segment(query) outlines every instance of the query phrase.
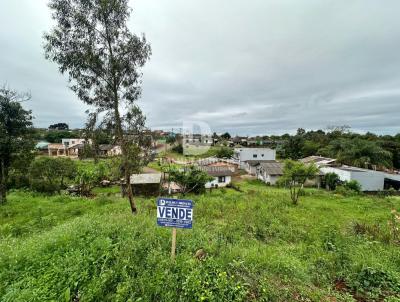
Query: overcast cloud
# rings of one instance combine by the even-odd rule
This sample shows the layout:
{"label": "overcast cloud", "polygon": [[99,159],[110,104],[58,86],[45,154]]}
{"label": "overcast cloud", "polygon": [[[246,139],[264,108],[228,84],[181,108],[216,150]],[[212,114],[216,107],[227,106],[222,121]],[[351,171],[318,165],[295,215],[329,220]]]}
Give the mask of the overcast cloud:
{"label": "overcast cloud", "polygon": [[[139,103],[147,115],[149,126],[156,128],[180,127],[184,120],[208,122],[214,132],[228,131],[233,134],[264,134],[292,132],[299,127],[310,129],[324,128],[328,125],[349,125],[355,130],[390,134],[400,132],[400,17],[400,0],[374,0],[192,0],[137,0],[131,2],[134,12],[128,26],[136,33],[144,32],[152,46],[153,55],[144,69],[143,95]],[[73,127],[80,127],[84,124],[86,106],[68,89],[66,78],[59,74],[56,65],[43,59],[42,34],[53,24],[45,0],[1,0],[0,19],[0,82],[7,82],[12,88],[31,91],[32,99],[28,104],[36,116],[35,125],[45,127],[54,122],[67,122]]]}

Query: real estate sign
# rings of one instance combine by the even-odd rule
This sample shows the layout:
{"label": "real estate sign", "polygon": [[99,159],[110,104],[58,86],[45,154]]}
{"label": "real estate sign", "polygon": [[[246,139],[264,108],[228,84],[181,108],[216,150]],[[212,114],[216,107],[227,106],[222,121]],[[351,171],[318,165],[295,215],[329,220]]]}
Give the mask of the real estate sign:
{"label": "real estate sign", "polygon": [[193,214],[193,202],[190,200],[185,200],[166,198],[159,198],[157,201],[157,224],[164,227],[183,228],[192,228]]}

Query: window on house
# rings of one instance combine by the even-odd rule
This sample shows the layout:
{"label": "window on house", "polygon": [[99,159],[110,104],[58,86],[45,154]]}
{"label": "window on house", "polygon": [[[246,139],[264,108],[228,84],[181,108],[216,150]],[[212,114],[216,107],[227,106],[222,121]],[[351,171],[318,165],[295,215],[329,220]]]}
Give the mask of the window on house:
{"label": "window on house", "polygon": [[257,154],[253,154],[253,158],[257,158]]}
{"label": "window on house", "polygon": [[225,176],[219,176],[218,179],[218,183],[225,183]]}
{"label": "window on house", "polygon": [[264,157],[264,154],[261,154],[262,157]]}

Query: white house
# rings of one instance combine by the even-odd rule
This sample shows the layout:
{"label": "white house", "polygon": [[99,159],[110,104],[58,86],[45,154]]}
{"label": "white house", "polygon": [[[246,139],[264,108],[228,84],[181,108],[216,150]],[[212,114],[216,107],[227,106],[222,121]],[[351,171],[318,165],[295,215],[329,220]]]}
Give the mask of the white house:
{"label": "white house", "polygon": [[270,160],[275,160],[276,158],[276,150],[269,148],[235,148],[234,151],[234,158],[238,159],[239,166],[242,170],[246,168],[246,161],[253,160],[261,161]]}
{"label": "white house", "polygon": [[265,163],[273,162],[273,163],[277,162],[274,160],[248,160],[243,163],[244,169],[248,174],[257,176],[257,170],[260,165],[260,164]]}
{"label": "white house", "polygon": [[339,177],[341,181],[346,181],[355,180],[359,182],[363,191],[379,191],[385,189],[385,183],[400,184],[400,175],[396,174],[393,174],[381,171],[370,170],[364,169],[348,166],[342,166],[340,167],[321,167],[320,169],[324,174],[329,173],[336,173]]}
{"label": "white house", "polygon": [[91,140],[87,141],[84,139],[76,138],[72,138],[70,139],[62,139],[62,143],[60,144],[49,144],[48,147],[48,155],[51,156],[69,156],[73,157],[78,156],[83,149],[85,144],[87,143],[91,144]]}
{"label": "white house", "polygon": [[77,138],[69,138],[67,139],[62,139],[62,143],[67,149],[72,146],[80,144],[85,144],[86,142],[86,140],[85,139]]}
{"label": "white house", "polygon": [[257,178],[268,184],[275,185],[277,181],[283,174],[283,170],[284,164],[276,161],[268,161],[270,162],[266,162],[260,163],[257,167]]}
{"label": "white house", "polygon": [[212,188],[225,187],[230,184],[232,179],[232,175],[234,174],[234,169],[230,167],[224,166],[201,166],[198,168],[214,178],[213,180],[205,184],[206,189],[207,188]]}

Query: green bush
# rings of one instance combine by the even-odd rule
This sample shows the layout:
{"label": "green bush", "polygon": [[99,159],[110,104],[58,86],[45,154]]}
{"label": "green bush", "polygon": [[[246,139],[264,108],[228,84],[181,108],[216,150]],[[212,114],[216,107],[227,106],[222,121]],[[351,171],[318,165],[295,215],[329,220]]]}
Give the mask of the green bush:
{"label": "green bush", "polygon": [[360,193],[362,189],[361,185],[360,184],[357,180],[351,180],[349,181],[344,183],[344,187],[355,192]]}
{"label": "green bush", "polygon": [[233,155],[233,149],[225,146],[221,147],[216,150],[216,157],[221,158],[231,158]]}
{"label": "green bush", "polygon": [[400,294],[400,280],[391,273],[384,270],[378,268],[368,267],[362,267],[349,278],[348,283],[356,292],[360,292],[367,295],[377,298],[383,294],[387,295],[396,294]]}
{"label": "green bush", "polygon": [[172,148],[172,151],[180,154],[183,154],[183,148],[182,144],[179,144],[175,146]]}
{"label": "green bush", "polygon": [[325,175],[325,181],[326,185],[329,190],[334,191],[339,183],[340,183],[340,179],[338,175],[335,173],[328,173],[326,174]]}
{"label": "green bush", "polygon": [[39,157],[34,160],[31,165],[29,169],[29,173],[31,185],[31,189],[41,192],[49,193],[53,193],[62,189],[66,188],[66,183],[74,178],[76,173],[76,165],[74,161],[69,158],[61,158]]}
{"label": "green bush", "polygon": [[56,192],[59,192],[62,188],[59,183],[55,183],[46,181],[42,179],[31,179],[30,181],[30,185],[31,189],[35,191],[44,193],[48,194],[52,194]]}

